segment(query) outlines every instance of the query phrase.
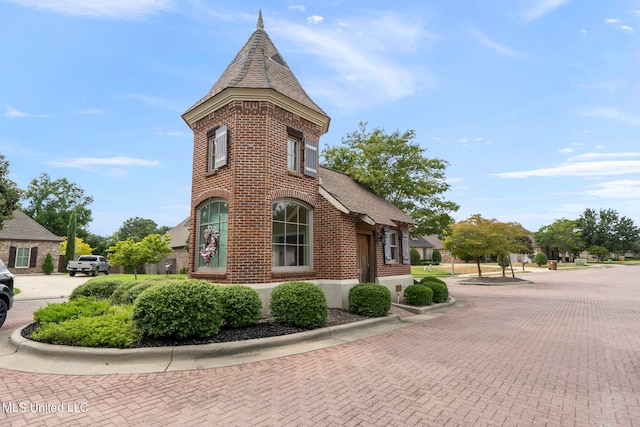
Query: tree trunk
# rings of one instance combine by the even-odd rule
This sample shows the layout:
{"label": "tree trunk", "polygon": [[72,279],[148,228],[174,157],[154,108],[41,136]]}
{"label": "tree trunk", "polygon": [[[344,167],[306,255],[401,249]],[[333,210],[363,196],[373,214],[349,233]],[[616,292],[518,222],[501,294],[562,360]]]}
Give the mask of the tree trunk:
{"label": "tree trunk", "polygon": [[477,267],[478,269],[478,273],[479,277],[482,277],[481,269],[480,264],[480,258],[476,258]]}
{"label": "tree trunk", "polygon": [[502,277],[506,277],[505,268],[505,259],[504,255],[501,255],[501,261],[502,273]]}

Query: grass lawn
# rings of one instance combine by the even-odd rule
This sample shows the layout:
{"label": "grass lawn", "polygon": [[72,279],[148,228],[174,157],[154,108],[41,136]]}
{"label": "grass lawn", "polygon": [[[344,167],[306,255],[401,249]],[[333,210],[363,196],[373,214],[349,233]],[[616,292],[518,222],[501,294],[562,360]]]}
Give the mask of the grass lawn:
{"label": "grass lawn", "polygon": [[[185,279],[189,276],[185,274],[172,274],[168,275],[160,274],[137,274],[138,281],[150,279],[153,280],[174,279]],[[92,281],[118,280],[126,282],[135,280],[134,274],[111,274],[109,275],[100,276],[93,278],[89,279]]]}

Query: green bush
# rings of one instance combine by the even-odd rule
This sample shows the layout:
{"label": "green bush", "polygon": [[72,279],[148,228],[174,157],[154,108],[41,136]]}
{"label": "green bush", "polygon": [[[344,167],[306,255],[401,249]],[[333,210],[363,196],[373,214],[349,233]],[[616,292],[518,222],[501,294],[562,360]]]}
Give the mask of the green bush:
{"label": "green bush", "polygon": [[[504,265],[505,267],[509,267],[510,263],[510,259],[508,256],[504,256]],[[497,262],[498,266],[502,267],[502,259],[499,255],[497,258]]]}
{"label": "green bush", "polygon": [[538,265],[539,267],[548,263],[548,259],[545,253],[541,252],[537,252],[534,259],[534,263]]}
{"label": "green bush", "polygon": [[442,280],[434,276],[427,276],[423,278],[420,281],[421,284],[434,283],[438,283],[446,286],[446,283]]}
{"label": "green bush", "polygon": [[411,265],[420,265],[421,261],[420,253],[419,253],[417,249],[413,248],[410,251],[410,259]]}
{"label": "green bush", "polygon": [[209,337],[218,334],[222,321],[223,310],[219,293],[215,286],[207,282],[194,280],[186,281],[181,281],[160,283],[145,290],[138,296],[133,305],[133,322],[140,335],[161,338]]}
{"label": "green bush", "polygon": [[427,282],[418,286],[422,286],[430,288],[433,292],[433,303],[442,303],[448,301],[448,290],[447,285],[443,283],[431,282]]}
{"label": "green bush", "polygon": [[432,253],[432,260],[435,265],[439,265],[442,260],[442,256],[439,250],[435,249],[434,249]]}
{"label": "green bush", "polygon": [[326,322],[328,314],[328,309],[326,299],[322,290],[315,285],[305,282],[287,282],[275,287],[271,293],[270,310],[272,315],[278,323],[289,326],[305,327],[311,329],[324,326]]}
{"label": "green bush", "polygon": [[112,295],[117,288],[122,282],[121,280],[113,279],[99,279],[101,280],[91,279],[73,290],[69,298],[71,300],[81,297],[94,297],[100,299],[106,299],[111,298]]}
{"label": "green bush", "polygon": [[387,315],[391,307],[391,292],[384,286],[372,283],[363,283],[357,285],[350,289],[349,294],[349,311],[368,317],[383,317]]}
{"label": "green bush", "polygon": [[49,304],[34,311],[34,321],[40,323],[59,323],[71,319],[82,317],[88,317],[99,316],[105,313],[111,305],[108,300],[98,300],[94,298],[78,297],[77,299],[62,303]]}
{"label": "green bush", "polygon": [[404,297],[407,304],[418,306],[424,306],[432,304],[434,295],[433,291],[430,287],[423,285],[409,285],[404,291]]}
{"label": "green bush", "polygon": [[131,306],[111,306],[106,314],[90,317],[71,318],[60,323],[45,323],[31,334],[31,339],[51,344],[92,347],[108,347],[125,348],[130,347],[140,339],[131,320]]}
{"label": "green bush", "polygon": [[53,259],[50,253],[47,253],[47,254],[43,263],[42,268],[44,274],[49,275],[54,271],[54,268]]}
{"label": "green bush", "polygon": [[165,283],[169,284],[171,283],[184,282],[184,280],[178,279],[159,281],[152,278],[145,278],[144,280],[131,282],[125,282],[116,289],[112,295],[112,300],[114,304],[133,304],[139,295],[145,290],[153,286],[156,286]]}
{"label": "green bush", "polygon": [[225,326],[234,327],[232,328],[247,326],[257,324],[261,317],[261,311],[262,303],[259,294],[253,289],[247,286],[235,285],[231,286],[221,286],[219,290],[221,297],[221,301],[223,308],[223,318]]}

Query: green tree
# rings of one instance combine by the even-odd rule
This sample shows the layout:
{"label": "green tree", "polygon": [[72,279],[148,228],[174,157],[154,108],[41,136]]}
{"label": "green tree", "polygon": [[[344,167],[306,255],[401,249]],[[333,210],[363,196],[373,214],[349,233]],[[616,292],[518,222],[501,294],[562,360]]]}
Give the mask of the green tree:
{"label": "green tree", "polygon": [[22,191],[17,187],[16,183],[8,178],[9,172],[9,163],[1,153],[0,156],[0,230],[2,230],[4,221],[13,218],[14,211],[20,207],[20,199],[22,195]]}
{"label": "green tree", "polygon": [[82,237],[87,235],[86,228],[92,219],[91,210],[87,208],[93,201],[92,196],[85,196],[83,189],[64,178],[52,181],[47,173],[43,173],[38,177],[30,182],[25,195],[28,206],[22,211],[30,217],[53,233],[59,236],[66,235],[68,223],[71,216],[71,212],[75,209],[77,217],[77,222],[76,234]]}
{"label": "green tree", "polygon": [[610,252],[609,251],[606,247],[595,245],[591,246],[587,249],[588,253],[595,257],[597,262],[601,262],[604,259],[609,256]]}
{"label": "green tree", "polygon": [[342,139],[342,146],[326,148],[323,152],[324,166],[345,173],[357,181],[369,187],[373,192],[391,202],[413,218],[417,224],[412,230],[413,235],[439,234],[454,221],[450,215],[460,207],[456,204],[444,199],[443,195],[449,188],[445,175],[446,161],[439,159],[426,157],[426,150],[414,142],[415,133],[412,129],[402,133],[398,131],[388,134],[378,127],[368,132],[366,123],[360,123],[359,128]]}
{"label": "green tree", "polygon": [[[83,238],[76,236],[75,241],[75,248],[74,253],[79,256],[86,255],[90,255],[94,252],[92,247],[83,240]],[[66,253],[67,249],[67,237],[64,237],[60,245],[60,253]]]}
{"label": "green tree", "polygon": [[131,239],[138,243],[140,241],[145,237],[152,234],[157,234],[164,235],[170,228],[165,226],[159,227],[153,220],[137,217],[127,219],[116,233],[114,233],[113,238],[115,241]]}
{"label": "green tree", "polygon": [[47,253],[47,254],[43,263],[42,268],[43,272],[47,275],[49,275],[53,272],[55,267],[54,266],[53,259],[51,253]]}
{"label": "green tree", "polygon": [[619,213],[612,209],[601,209],[597,212],[592,209],[586,209],[577,221],[583,239],[586,247],[597,246],[605,247],[610,251],[619,254],[623,254],[628,251],[632,251],[636,242],[640,236],[640,231],[631,219],[625,216],[620,217]]}
{"label": "green tree", "polygon": [[159,262],[173,251],[168,245],[171,239],[169,235],[160,236],[159,234],[153,234],[143,238],[140,242],[136,242],[132,239],[118,241],[115,245],[106,250],[112,264],[133,268],[135,279],[137,280],[137,270],[146,264],[154,264]]}
{"label": "green tree", "polygon": [[71,215],[69,221],[67,232],[67,244],[65,252],[65,261],[68,262],[75,259],[75,252],[76,234],[77,220],[76,211],[72,209]]}
{"label": "green tree", "polygon": [[581,233],[576,220],[571,220],[562,218],[549,225],[543,226],[535,234],[536,242],[542,247],[558,250],[559,256],[563,256],[568,253],[573,254],[579,253],[585,247],[584,242],[581,237]]}
{"label": "green tree", "polygon": [[535,256],[534,261],[539,267],[548,263],[548,259],[545,253],[543,252],[537,252]]}
{"label": "green tree", "polygon": [[92,254],[96,255],[107,256],[106,250],[116,242],[111,238],[106,237],[98,235],[92,233],[88,233],[84,240],[92,249]]}
{"label": "green tree", "polygon": [[411,265],[419,265],[421,260],[420,254],[418,250],[414,248],[411,248],[410,253],[410,257]]}
{"label": "green tree", "polygon": [[432,256],[432,262],[437,265],[442,261],[442,257],[441,253],[437,249],[433,249]]}

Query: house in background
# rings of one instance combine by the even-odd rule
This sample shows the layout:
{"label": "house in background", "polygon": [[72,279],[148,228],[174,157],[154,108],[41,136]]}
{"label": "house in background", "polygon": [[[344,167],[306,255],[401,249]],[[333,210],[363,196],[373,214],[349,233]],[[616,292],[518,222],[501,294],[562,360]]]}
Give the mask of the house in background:
{"label": "house in background", "polygon": [[191,213],[189,241],[189,277],[220,283],[248,284],[260,292],[264,303],[273,287],[279,283],[296,280],[312,281],[324,289],[330,307],[346,307],[349,288],[360,282],[379,282],[397,293],[411,283],[408,228],[415,222],[396,207],[343,174],[319,166],[320,138],[329,128],[330,118],[306,93],[265,31],[260,13],[256,29],[207,94],[182,115],[194,134]]}
{"label": "house in background", "polygon": [[420,261],[428,260],[426,261],[432,260],[434,245],[425,238],[425,236],[416,236],[411,239],[409,244],[411,249],[416,249],[420,255]]}
{"label": "house in background", "polygon": [[0,231],[0,257],[12,273],[19,274],[42,273],[42,266],[47,254],[51,254],[55,269],[58,264],[61,243],[63,239],[55,235],[21,211],[15,210],[13,218],[4,222],[3,227]]}

